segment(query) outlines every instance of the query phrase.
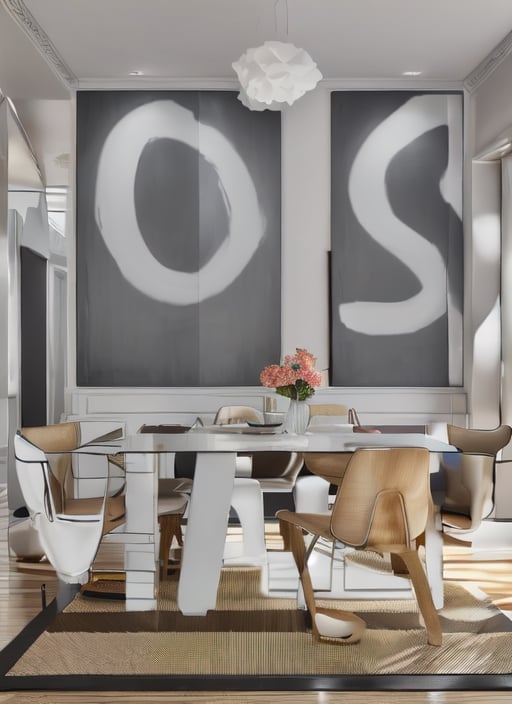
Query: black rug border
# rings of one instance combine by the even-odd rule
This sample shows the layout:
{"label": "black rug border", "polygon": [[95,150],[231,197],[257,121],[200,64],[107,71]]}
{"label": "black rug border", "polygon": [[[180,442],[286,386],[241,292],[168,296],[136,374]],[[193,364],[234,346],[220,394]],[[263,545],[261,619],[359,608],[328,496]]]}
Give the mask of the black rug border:
{"label": "black rug border", "polygon": [[452,691],[512,691],[512,675],[502,675],[401,675],[277,676],[221,676],[135,675],[123,676],[101,675],[85,675],[2,677],[0,684],[0,691],[66,691],[247,691]]}
{"label": "black rug border", "polygon": [[512,691],[512,672],[508,674],[398,675],[231,675],[75,675],[9,676],[5,675],[38,636],[42,634],[52,621],[72,600],[77,592],[76,585],[66,585],[48,605],[40,611],[14,639],[0,653],[0,692],[32,691],[245,691],[451,691]]}

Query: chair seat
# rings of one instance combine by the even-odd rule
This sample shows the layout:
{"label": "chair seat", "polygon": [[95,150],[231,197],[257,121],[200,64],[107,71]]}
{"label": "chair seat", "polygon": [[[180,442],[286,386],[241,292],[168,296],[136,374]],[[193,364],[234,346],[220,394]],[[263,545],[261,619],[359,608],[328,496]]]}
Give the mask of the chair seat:
{"label": "chair seat", "polygon": [[289,523],[299,526],[310,533],[332,540],[332,535],[330,530],[331,514],[298,513],[286,510],[281,510],[276,513],[276,517],[280,520],[284,520]]}
{"label": "chair seat", "polygon": [[157,511],[159,516],[162,516],[168,514],[182,513],[187,505],[187,498],[181,494],[176,493],[173,495],[166,495],[158,497]]}
{"label": "chair seat", "polygon": [[[102,509],[103,497],[93,497],[80,499],[68,498],[65,501],[63,514],[68,515],[84,516],[89,515],[100,514]],[[111,522],[122,518],[125,514],[125,499],[124,495],[121,495],[107,498],[105,508],[105,521]]]}
{"label": "chair seat", "polygon": [[441,514],[441,518],[443,525],[461,530],[470,530],[472,526],[472,521],[470,517],[466,515],[454,512],[442,510]]}
{"label": "chair seat", "polygon": [[186,478],[166,478],[158,480],[158,497],[162,496],[171,495],[176,492],[190,493],[192,490],[193,483],[192,479]]}
{"label": "chair seat", "polygon": [[262,491],[279,493],[280,492],[290,492],[293,488],[295,484],[295,478],[279,477],[273,478],[262,478],[257,480],[261,487]]}

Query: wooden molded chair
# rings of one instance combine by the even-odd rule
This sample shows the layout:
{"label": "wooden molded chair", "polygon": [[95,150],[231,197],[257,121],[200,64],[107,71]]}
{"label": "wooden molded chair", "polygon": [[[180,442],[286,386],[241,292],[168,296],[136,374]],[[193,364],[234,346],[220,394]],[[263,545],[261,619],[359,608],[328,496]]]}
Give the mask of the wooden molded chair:
{"label": "wooden molded chair", "polygon": [[338,422],[342,422],[343,418],[345,423],[347,423],[348,407],[341,404],[309,404],[310,416],[310,424],[314,424],[318,422],[324,422],[324,417],[327,422],[335,422],[336,417],[340,419]]}
{"label": "wooden molded chair", "polygon": [[191,483],[186,479],[181,485],[179,480],[169,480],[161,479],[159,483],[159,491],[157,505],[158,520],[160,536],[159,551],[160,579],[167,579],[169,570],[170,549],[175,538],[179,547],[183,547],[183,537],[181,527],[182,519],[188,503],[188,495]]}
{"label": "wooden molded chair", "polygon": [[455,425],[448,424],[447,428],[448,442],[456,447],[463,452],[472,452],[492,454],[496,456],[499,451],[509,443],[512,435],[512,428],[507,425],[501,425],[494,429],[488,430],[463,428]]}
{"label": "wooden molded chair", "polygon": [[223,406],[219,408],[215,416],[214,425],[227,425],[246,422],[249,421],[251,422],[262,423],[262,416],[254,407],[239,405],[233,406]]}
{"label": "wooden molded chair", "polygon": [[313,635],[316,639],[333,638],[340,643],[353,643],[359,641],[365,628],[364,621],[352,613],[326,608],[317,608],[307,561],[307,553],[303,531],[330,540],[336,539],[347,545],[358,549],[390,554],[394,571],[411,579],[426,628],[429,644],[440,645],[442,641],[441,628],[426,576],[416,549],[415,541],[424,533],[431,499],[429,485],[429,452],[423,448],[389,448],[369,449],[357,449],[350,459],[336,497],[332,515],[299,513],[280,511],[276,514],[280,522],[289,526],[293,554],[299,573],[307,606],[311,614]]}
{"label": "wooden molded chair", "polygon": [[484,518],[489,516],[494,506],[494,489],[495,467],[497,453],[511,440],[512,428],[506,424],[491,430],[468,429],[448,424],[447,429],[448,442],[461,450],[460,454],[445,456],[440,464],[444,482],[444,498],[441,510],[441,518],[444,531],[451,536],[455,537],[476,531]]}
{"label": "wooden molded chair", "polygon": [[[302,512],[328,513],[330,484],[338,484],[338,481],[331,481],[330,476],[333,471],[337,476],[340,471],[340,463],[345,468],[350,458],[350,454],[342,455],[335,453],[305,453],[304,458],[304,464],[313,476],[309,475],[299,477],[295,487],[294,495],[296,510]],[[310,419],[308,427],[309,432],[324,431],[336,432],[341,429],[343,433],[350,430],[347,420],[348,408],[341,404],[309,404],[310,412]],[[286,549],[288,549],[288,536],[284,532],[283,537]]]}
{"label": "wooden molded chair", "polygon": [[[240,471],[236,474],[240,477],[244,471],[244,476],[249,477],[258,481],[263,492],[292,492],[298,475],[303,465],[303,458],[301,453],[289,452],[255,452],[250,455],[250,468],[245,470],[244,465],[247,455],[239,455]],[[219,409],[215,418],[214,424],[226,425],[235,423],[250,422],[262,422],[261,414],[254,408],[247,406],[224,406]]]}

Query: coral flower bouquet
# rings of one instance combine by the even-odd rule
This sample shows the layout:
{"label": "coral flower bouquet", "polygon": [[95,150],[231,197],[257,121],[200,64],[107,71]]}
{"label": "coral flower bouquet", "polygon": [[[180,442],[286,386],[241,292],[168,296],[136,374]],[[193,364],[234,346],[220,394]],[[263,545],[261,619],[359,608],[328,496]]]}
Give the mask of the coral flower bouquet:
{"label": "coral flower bouquet", "polygon": [[315,393],[315,388],[321,385],[321,373],[315,370],[316,358],[305,349],[297,348],[295,355],[286,355],[281,365],[267,365],[260,374],[260,381],[263,386],[274,388],[278,394],[299,401],[304,401]]}

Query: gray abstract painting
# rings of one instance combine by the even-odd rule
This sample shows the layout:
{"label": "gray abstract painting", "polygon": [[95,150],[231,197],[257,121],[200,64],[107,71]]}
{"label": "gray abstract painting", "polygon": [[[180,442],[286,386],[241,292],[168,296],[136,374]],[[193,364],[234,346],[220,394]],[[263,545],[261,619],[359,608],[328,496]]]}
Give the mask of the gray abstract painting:
{"label": "gray abstract painting", "polygon": [[281,196],[280,115],[272,112],[254,113],[240,105],[236,92],[220,91],[90,91],[77,94],[77,383],[81,386],[200,386],[257,385],[262,367],[280,357],[281,343]]}
{"label": "gray abstract painting", "polygon": [[463,242],[462,229],[462,94],[394,92],[334,92],[331,97],[332,137],[331,364],[331,383],[337,386],[457,386],[462,384]]}

